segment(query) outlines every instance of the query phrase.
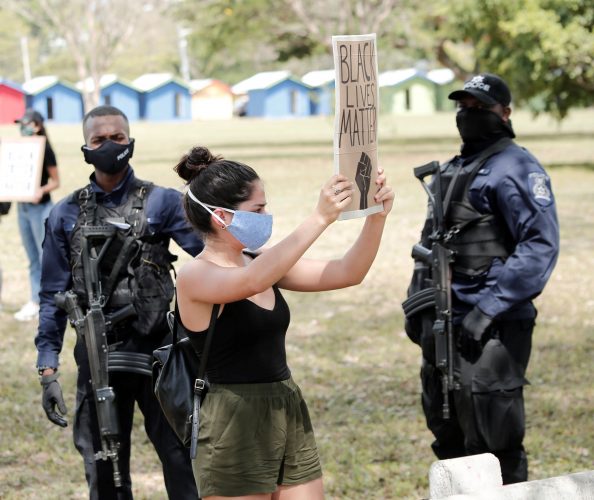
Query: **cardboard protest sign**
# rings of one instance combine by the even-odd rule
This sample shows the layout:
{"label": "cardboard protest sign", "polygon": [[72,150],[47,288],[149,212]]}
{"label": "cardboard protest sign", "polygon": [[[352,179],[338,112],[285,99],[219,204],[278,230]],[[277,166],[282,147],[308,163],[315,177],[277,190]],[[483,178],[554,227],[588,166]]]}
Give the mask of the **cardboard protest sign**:
{"label": "cardboard protest sign", "polygon": [[46,137],[42,136],[0,139],[0,201],[34,201],[34,195],[41,182],[42,167],[45,150]]}
{"label": "cardboard protest sign", "polygon": [[334,162],[335,172],[347,176],[355,185],[352,202],[342,213],[338,219],[348,219],[366,216],[383,210],[383,204],[376,204],[373,198],[376,192],[376,184],[378,160],[377,141],[378,96],[376,38],[375,34],[362,35],[332,36],[335,71],[335,104]]}

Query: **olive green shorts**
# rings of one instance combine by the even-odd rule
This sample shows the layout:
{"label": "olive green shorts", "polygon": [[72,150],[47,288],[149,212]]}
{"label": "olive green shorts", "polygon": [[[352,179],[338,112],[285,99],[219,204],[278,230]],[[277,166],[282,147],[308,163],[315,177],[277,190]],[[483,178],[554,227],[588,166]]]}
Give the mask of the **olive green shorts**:
{"label": "olive green shorts", "polygon": [[270,493],[274,492],[278,485],[297,485],[319,478],[322,474],[318,452],[307,407],[298,386],[290,379],[281,382],[250,384],[212,384],[201,408],[197,458],[193,462],[193,471],[201,497],[214,495],[229,496]]}

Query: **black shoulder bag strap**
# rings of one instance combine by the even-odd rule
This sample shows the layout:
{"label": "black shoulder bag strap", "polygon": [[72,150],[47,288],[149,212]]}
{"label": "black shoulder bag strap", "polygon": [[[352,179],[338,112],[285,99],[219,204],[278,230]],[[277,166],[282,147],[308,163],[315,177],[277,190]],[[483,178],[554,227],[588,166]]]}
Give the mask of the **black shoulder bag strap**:
{"label": "black shoulder bag strap", "polygon": [[[194,383],[193,408],[191,420],[192,424],[191,429],[190,456],[193,460],[196,457],[199,426],[199,417],[202,395],[206,385],[205,376],[208,356],[213,336],[214,330],[220,307],[220,304],[215,304],[212,311],[208,330],[206,336],[204,347],[201,355],[197,377]],[[177,342],[177,325],[179,317],[179,310],[176,296],[175,309],[175,317],[172,334],[172,345]]]}

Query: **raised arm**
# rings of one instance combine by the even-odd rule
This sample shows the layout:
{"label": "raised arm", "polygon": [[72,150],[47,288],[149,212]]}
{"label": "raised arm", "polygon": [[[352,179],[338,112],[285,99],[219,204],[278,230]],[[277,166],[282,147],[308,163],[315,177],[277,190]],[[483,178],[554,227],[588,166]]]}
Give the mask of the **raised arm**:
{"label": "raised arm", "polygon": [[384,208],[382,212],[368,216],[358,237],[354,243],[341,259],[327,261],[310,259],[300,259],[280,281],[279,286],[286,289],[297,291],[320,291],[344,288],[358,284],[363,280],[370,268],[377,254],[387,215],[392,209],[394,197],[394,192],[386,183],[386,178],[383,169],[379,168],[379,174],[376,181],[377,191],[374,198],[377,203],[383,203]]}
{"label": "raised arm", "polygon": [[231,302],[252,296],[265,290],[281,280],[329,225],[336,220],[341,211],[351,202],[352,184],[347,178],[341,175],[334,175],[325,184],[321,190],[317,206],[313,213],[289,235],[277,244],[263,252],[261,256],[242,267],[228,267],[200,258],[188,263],[179,271],[177,281],[178,295],[183,295],[185,300],[210,304]]}

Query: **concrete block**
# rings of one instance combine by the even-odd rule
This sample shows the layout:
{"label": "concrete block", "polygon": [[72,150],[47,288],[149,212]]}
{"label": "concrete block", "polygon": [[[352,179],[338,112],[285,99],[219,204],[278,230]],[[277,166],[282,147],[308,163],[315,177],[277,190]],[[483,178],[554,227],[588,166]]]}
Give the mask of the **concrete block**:
{"label": "concrete block", "polygon": [[434,500],[594,500],[594,470],[566,475],[491,488],[485,488],[478,492],[463,494],[457,494],[436,499]]}
{"label": "concrete block", "polygon": [[491,452],[452,459],[437,461],[431,465],[429,473],[430,497],[432,499],[445,497],[457,494],[463,494],[481,491],[487,488],[501,487],[502,483],[501,468],[498,460]]}

